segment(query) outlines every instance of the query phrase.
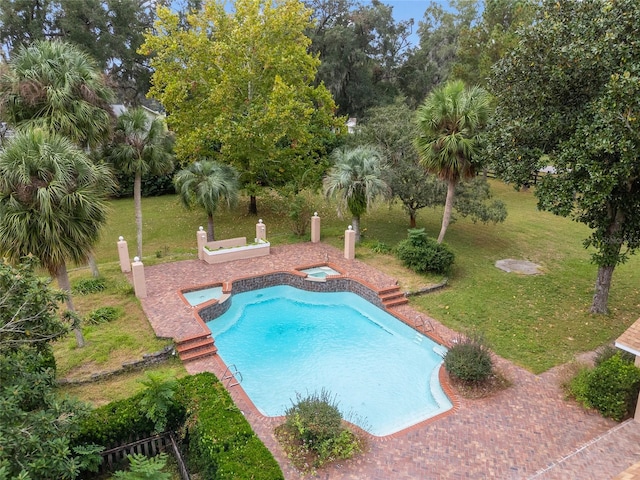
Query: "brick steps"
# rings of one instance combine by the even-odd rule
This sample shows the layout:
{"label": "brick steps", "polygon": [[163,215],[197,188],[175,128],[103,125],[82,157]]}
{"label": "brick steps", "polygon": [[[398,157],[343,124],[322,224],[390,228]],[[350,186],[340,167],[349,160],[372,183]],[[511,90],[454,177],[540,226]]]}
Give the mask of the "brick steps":
{"label": "brick steps", "polygon": [[181,340],[177,342],[176,350],[180,358],[184,362],[186,362],[204,357],[214,355],[217,353],[217,348],[215,345],[210,333],[204,333],[206,334],[199,335]]}
{"label": "brick steps", "polygon": [[389,287],[378,291],[378,295],[382,302],[385,308],[390,308],[408,303],[408,300],[404,294],[397,285],[393,287]]}

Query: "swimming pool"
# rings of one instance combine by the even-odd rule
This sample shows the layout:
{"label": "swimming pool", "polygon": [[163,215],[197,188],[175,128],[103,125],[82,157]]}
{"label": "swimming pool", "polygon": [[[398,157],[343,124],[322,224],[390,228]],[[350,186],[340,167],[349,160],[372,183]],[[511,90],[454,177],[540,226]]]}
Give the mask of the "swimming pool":
{"label": "swimming pool", "polygon": [[262,414],[269,416],[283,415],[299,392],[302,396],[325,389],[333,395],[345,417],[374,435],[382,436],[394,433],[452,408],[452,404],[439,385],[438,374],[444,348],[357,295],[345,292],[329,293],[308,292],[288,286],[277,286],[233,295],[230,308],[219,317],[206,323],[215,339],[219,354],[227,365],[235,365],[243,378],[242,387]]}

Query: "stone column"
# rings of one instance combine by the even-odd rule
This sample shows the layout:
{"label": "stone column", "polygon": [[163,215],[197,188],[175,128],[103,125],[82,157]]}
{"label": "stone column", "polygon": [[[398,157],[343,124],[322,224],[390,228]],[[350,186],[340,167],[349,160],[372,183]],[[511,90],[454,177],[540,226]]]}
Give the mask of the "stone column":
{"label": "stone column", "polygon": [[256,242],[258,242],[261,240],[265,241],[266,239],[266,227],[262,219],[259,219],[258,223],[256,225]]}
{"label": "stone column", "polygon": [[202,226],[200,226],[198,231],[197,232],[197,242],[198,258],[201,260],[205,259],[204,258],[204,253],[203,249],[205,245],[207,242],[207,234],[204,230]]}
{"label": "stone column", "polygon": [[146,290],[146,285],[144,271],[144,266],[140,259],[136,256],[131,266],[133,274],[133,279],[134,289],[136,297],[141,298],[146,298],[147,295]]}
{"label": "stone column", "polygon": [[319,217],[317,212],[313,212],[315,213],[311,219],[311,242],[314,243],[318,243],[320,240],[320,217]]}
{"label": "stone column", "polygon": [[122,273],[127,273],[131,271],[127,242],[125,241],[123,236],[120,236],[117,245],[119,257],[120,266]]}
{"label": "stone column", "polygon": [[355,232],[350,224],[345,232],[344,257],[345,259],[352,260],[355,258]]}

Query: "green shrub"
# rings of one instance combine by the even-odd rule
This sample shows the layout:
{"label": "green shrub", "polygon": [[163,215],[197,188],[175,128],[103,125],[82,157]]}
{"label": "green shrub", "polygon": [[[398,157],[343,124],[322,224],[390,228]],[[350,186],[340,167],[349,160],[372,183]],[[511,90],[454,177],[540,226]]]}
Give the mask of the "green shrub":
{"label": "green shrub", "polygon": [[591,370],[584,369],[570,382],[570,392],[577,400],[589,408],[595,408],[604,416],[620,421],[629,416],[633,412],[640,388],[640,369],[633,364],[625,360],[620,353],[616,353]]}
{"label": "green shrub", "polygon": [[439,274],[445,274],[449,272],[455,260],[455,254],[444,244],[438,244],[436,240],[430,238],[426,235],[424,227],[420,229],[410,229],[408,232],[408,238],[400,242],[396,248],[396,255],[403,263],[407,267],[419,273],[433,272]]}
{"label": "green shrub", "polygon": [[110,306],[101,307],[90,312],[86,315],[84,319],[85,323],[92,324],[98,324],[107,323],[114,320],[118,319],[123,313],[121,309],[116,307]]}
{"label": "green shrub", "polygon": [[356,453],[361,451],[361,442],[352,432],[342,426],[343,417],[336,402],[324,388],[320,393],[313,393],[305,397],[297,394],[297,400],[285,413],[286,419],[284,427],[293,434],[294,441],[302,444],[303,451],[312,451],[315,455],[314,467],[319,467],[333,460],[350,458]]}
{"label": "green shrub", "polygon": [[388,254],[392,252],[393,250],[390,246],[385,243],[380,241],[376,241],[370,245],[372,252],[379,254]]}
{"label": "green shrub", "polygon": [[106,280],[101,277],[93,278],[81,279],[76,282],[73,287],[74,293],[82,295],[86,295],[101,292],[106,289]]}
{"label": "green shrub", "polygon": [[444,364],[446,371],[450,374],[463,381],[470,382],[481,382],[486,380],[493,374],[493,362],[490,351],[480,334],[474,334],[468,337],[461,338],[450,348],[444,358]]}
{"label": "green shrub", "polygon": [[139,381],[147,388],[142,392],[140,403],[145,412],[145,416],[154,423],[154,431],[158,433],[165,431],[168,420],[168,416],[171,410],[175,405],[174,397],[177,386],[177,381],[173,378],[168,379],[161,374],[148,372],[144,380]]}
{"label": "green shrub", "polygon": [[617,354],[619,354],[622,360],[628,363],[634,363],[635,359],[635,355],[634,355],[629,352],[619,349],[613,345],[609,344],[597,349],[594,359],[595,366],[598,366],[605,361]]}
{"label": "green shrub", "polygon": [[339,436],[342,429],[342,415],[335,401],[324,388],[320,393],[313,393],[304,398],[299,394],[297,394],[297,401],[289,408],[285,411],[286,420],[286,424],[296,430],[302,440],[314,444],[318,444],[324,441],[336,438]]}

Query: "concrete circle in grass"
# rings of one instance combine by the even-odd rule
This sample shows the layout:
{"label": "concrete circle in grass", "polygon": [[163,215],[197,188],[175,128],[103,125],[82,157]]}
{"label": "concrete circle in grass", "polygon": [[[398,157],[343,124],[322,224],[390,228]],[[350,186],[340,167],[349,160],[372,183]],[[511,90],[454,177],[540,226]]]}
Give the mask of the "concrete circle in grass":
{"label": "concrete circle in grass", "polygon": [[511,272],[526,275],[531,275],[542,274],[541,266],[532,262],[524,260],[510,259],[504,259],[496,261],[495,266],[503,271],[511,273]]}

